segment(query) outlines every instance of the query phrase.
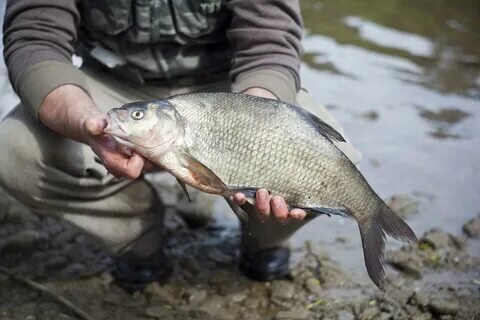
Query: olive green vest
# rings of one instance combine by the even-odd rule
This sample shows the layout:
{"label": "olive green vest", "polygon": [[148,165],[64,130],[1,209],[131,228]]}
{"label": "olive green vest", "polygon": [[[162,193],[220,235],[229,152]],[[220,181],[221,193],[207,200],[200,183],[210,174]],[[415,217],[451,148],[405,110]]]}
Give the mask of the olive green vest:
{"label": "olive green vest", "polygon": [[230,13],[226,10],[224,0],[79,0],[82,17],[79,52],[85,58],[92,58],[119,75],[139,83],[156,80],[182,78],[202,78],[205,82],[205,76],[224,74],[230,69],[231,50],[226,38],[225,31],[230,22]]}

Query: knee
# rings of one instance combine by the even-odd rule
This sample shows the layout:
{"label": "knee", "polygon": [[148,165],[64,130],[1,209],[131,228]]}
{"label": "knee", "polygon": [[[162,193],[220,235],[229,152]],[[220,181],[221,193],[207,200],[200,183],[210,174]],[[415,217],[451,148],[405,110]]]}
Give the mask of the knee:
{"label": "knee", "polygon": [[25,127],[25,123],[19,120],[18,113],[14,112],[0,123],[0,186],[12,196],[20,200],[31,199],[35,192],[34,188],[38,175],[38,168],[36,168],[39,150],[38,145],[32,133]]}

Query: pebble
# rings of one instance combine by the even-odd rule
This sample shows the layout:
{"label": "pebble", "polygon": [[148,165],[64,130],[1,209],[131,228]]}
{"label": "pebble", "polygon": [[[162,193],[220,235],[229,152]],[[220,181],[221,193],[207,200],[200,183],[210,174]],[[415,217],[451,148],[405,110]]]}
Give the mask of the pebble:
{"label": "pebble", "polygon": [[395,252],[389,252],[387,256],[387,262],[391,265],[396,269],[408,275],[412,276],[419,279],[422,275],[422,264],[420,260],[416,259],[410,254],[406,252],[402,251],[397,251]]}
{"label": "pebble", "polygon": [[342,310],[337,313],[336,318],[338,320],[354,320],[355,318],[355,316],[349,311]]}
{"label": "pebble", "polygon": [[188,299],[188,303],[191,305],[197,305],[204,301],[207,296],[207,294],[206,290],[196,289],[190,288],[187,292]]}
{"label": "pebble", "polygon": [[292,309],[294,310],[285,311],[281,311],[276,314],[275,319],[280,320],[302,320],[309,319],[310,317],[310,312],[306,309]]}
{"label": "pebble", "polygon": [[432,313],[439,315],[455,315],[458,311],[460,307],[460,306],[458,302],[443,298],[434,298],[430,301],[429,305],[429,309],[430,309]]}
{"label": "pebble", "polygon": [[75,263],[68,266],[61,271],[61,275],[65,277],[74,276],[83,274],[86,270],[86,268],[83,264],[77,263]]}
{"label": "pebble", "polygon": [[220,250],[217,248],[211,248],[208,252],[207,254],[208,258],[212,260],[217,263],[222,264],[230,264],[233,260],[234,259],[230,256],[224,253]]}
{"label": "pebble", "polygon": [[272,298],[273,299],[289,300],[292,299],[295,293],[295,289],[293,284],[292,283],[288,281],[281,280],[279,281],[274,281],[271,286]]}
{"label": "pebble", "polygon": [[479,238],[480,236],[480,214],[478,217],[473,219],[469,221],[463,225],[463,230],[466,235],[471,238]]}
{"label": "pebble", "polygon": [[70,316],[66,314],[62,313],[61,313],[54,319],[57,320],[73,320],[75,319]]}
{"label": "pebble", "polygon": [[322,292],[322,288],[318,279],[314,278],[308,278],[305,282],[305,286],[307,290],[311,293],[318,295],[320,295]]}
{"label": "pebble", "polygon": [[25,230],[12,235],[6,239],[0,242],[0,252],[5,251],[22,251],[31,250],[35,248],[36,243],[44,239],[44,237],[41,233],[31,230]]}
{"label": "pebble", "polygon": [[57,256],[49,259],[45,264],[45,268],[50,269],[57,270],[63,268],[68,264],[68,260],[63,256]]}
{"label": "pebble", "polygon": [[377,319],[380,313],[379,309],[376,307],[370,307],[366,309],[365,309],[362,315],[361,319],[364,320],[368,320]]}
{"label": "pebble", "polygon": [[426,243],[430,245],[435,249],[440,249],[450,247],[453,243],[452,239],[450,234],[447,233],[437,229],[434,229],[429,231],[424,235],[420,241],[422,243]]}
{"label": "pebble", "polygon": [[9,280],[9,276],[4,274],[0,273],[0,285],[7,283]]}
{"label": "pebble", "polygon": [[144,314],[147,316],[159,319],[163,318],[171,314],[172,312],[172,310],[164,306],[154,306],[146,308]]}

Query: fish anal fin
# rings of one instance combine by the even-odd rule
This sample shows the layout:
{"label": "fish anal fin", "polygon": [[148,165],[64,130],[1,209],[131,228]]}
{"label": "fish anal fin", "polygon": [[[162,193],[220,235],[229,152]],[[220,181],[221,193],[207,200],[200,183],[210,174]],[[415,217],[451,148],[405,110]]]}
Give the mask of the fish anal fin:
{"label": "fish anal fin", "polygon": [[317,217],[321,215],[326,215],[330,217],[332,215],[336,215],[346,217],[351,217],[345,209],[341,208],[319,207],[303,207],[299,209],[304,209],[307,213],[306,219],[312,219]]}
{"label": "fish anal fin", "polygon": [[293,106],[295,111],[305,119],[309,123],[315,128],[318,133],[329,139],[341,142],[345,142],[344,137],[335,129],[330,125],[313,114],[306,110],[300,107]]}

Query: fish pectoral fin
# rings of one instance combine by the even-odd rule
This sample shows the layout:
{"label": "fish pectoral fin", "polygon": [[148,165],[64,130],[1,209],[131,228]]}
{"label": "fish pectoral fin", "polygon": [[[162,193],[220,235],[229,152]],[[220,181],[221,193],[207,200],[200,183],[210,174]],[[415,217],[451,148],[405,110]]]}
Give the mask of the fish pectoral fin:
{"label": "fish pectoral fin", "polygon": [[326,215],[330,217],[332,215],[336,215],[344,217],[351,217],[345,209],[341,208],[320,207],[315,207],[309,208],[299,208],[305,210],[307,213],[306,219],[312,219],[317,217],[321,215]]}
{"label": "fish pectoral fin", "polygon": [[344,137],[335,129],[330,125],[313,114],[306,110],[300,107],[293,106],[294,110],[316,129],[316,131],[328,139],[337,141],[341,142],[345,142]]}
{"label": "fish pectoral fin", "polygon": [[189,194],[185,183],[177,178],[177,181],[180,185],[181,186],[184,193],[189,201],[189,202],[193,202],[192,201]]}
{"label": "fish pectoral fin", "polygon": [[190,173],[192,178],[199,184],[215,189],[223,193],[229,190],[228,189],[224,182],[211,170],[206,166],[194,157],[187,152],[183,152],[181,156],[184,161],[184,165]]}

